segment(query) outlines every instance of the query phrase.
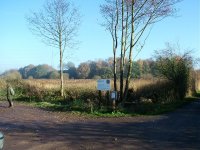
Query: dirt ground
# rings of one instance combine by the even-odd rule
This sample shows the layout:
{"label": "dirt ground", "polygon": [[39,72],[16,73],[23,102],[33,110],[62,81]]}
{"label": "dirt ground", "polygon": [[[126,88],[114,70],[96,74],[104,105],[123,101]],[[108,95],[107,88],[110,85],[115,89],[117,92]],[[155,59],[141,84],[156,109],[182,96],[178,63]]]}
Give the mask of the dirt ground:
{"label": "dirt ground", "polygon": [[5,134],[4,150],[67,150],[73,149],[88,150],[117,149],[122,150],[127,149],[146,150],[157,150],[164,149],[169,150],[182,149],[189,150],[200,149],[200,101],[194,102],[174,112],[163,115],[157,116],[126,117],[124,118],[87,118],[63,112],[52,112],[29,106],[23,104],[15,103],[14,108],[7,108],[7,102],[0,101],[0,131]]}

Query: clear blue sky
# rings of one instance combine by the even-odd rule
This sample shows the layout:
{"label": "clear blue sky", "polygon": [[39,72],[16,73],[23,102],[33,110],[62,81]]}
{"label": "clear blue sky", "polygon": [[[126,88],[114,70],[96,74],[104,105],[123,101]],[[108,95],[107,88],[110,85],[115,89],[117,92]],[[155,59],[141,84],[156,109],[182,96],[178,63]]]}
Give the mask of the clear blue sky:
{"label": "clear blue sky", "polygon": [[[36,11],[42,7],[45,0],[0,0],[0,18],[1,22],[0,33],[0,72],[10,69],[18,69],[30,64],[36,65],[41,64],[49,64],[56,68],[58,65],[59,56],[58,50],[43,44],[39,38],[32,34],[28,28],[25,16],[29,14],[31,10]],[[152,57],[154,50],[165,48],[165,43],[168,42],[175,43],[179,42],[179,43],[183,49],[194,49],[194,55],[200,57],[200,0],[184,0],[177,5],[179,17],[173,18],[168,18],[154,25],[150,35],[146,42],[145,46],[136,59],[142,58],[143,59]],[[73,0],[75,4],[79,7],[82,17],[82,24],[80,28],[79,36],[77,37],[81,42],[78,49],[74,49],[70,50],[70,57],[64,61],[72,61],[77,65],[80,63],[88,60],[105,59],[112,56],[112,45],[110,35],[99,25],[101,22],[101,16],[99,12],[99,4],[103,2],[103,0]]]}

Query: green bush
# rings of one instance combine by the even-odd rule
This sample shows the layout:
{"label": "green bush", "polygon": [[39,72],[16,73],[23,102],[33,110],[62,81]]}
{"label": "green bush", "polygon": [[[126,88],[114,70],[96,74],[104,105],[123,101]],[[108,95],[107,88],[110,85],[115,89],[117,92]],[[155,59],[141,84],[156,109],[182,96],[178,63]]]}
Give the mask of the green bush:
{"label": "green bush", "polygon": [[193,60],[190,52],[187,52],[181,55],[182,54],[176,54],[176,48],[173,47],[169,45],[168,46],[166,49],[159,52],[157,52],[157,57],[156,55],[157,61],[157,68],[160,74],[161,75],[173,83],[173,86],[170,88],[173,88],[175,92],[174,95],[175,96],[177,100],[181,100],[185,97],[187,92],[188,92],[190,77],[190,71],[192,70],[193,66],[192,67],[193,61]]}

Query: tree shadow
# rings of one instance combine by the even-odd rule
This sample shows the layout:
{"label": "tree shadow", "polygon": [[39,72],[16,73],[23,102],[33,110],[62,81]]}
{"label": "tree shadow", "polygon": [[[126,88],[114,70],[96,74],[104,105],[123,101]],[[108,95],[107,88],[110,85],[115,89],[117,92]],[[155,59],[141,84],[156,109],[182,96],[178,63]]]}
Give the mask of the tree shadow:
{"label": "tree shadow", "polygon": [[133,122],[128,120],[124,122],[91,121],[71,122],[64,122],[60,123],[53,120],[48,122],[32,121],[19,121],[13,120],[6,122],[0,122],[0,128],[5,134],[10,141],[5,141],[5,148],[10,149],[15,149],[28,148],[36,149],[40,145],[46,146],[51,144],[51,150],[59,147],[58,149],[105,149],[167,149],[198,149],[200,146],[200,103],[193,103],[185,107],[156,119],[144,120]]}

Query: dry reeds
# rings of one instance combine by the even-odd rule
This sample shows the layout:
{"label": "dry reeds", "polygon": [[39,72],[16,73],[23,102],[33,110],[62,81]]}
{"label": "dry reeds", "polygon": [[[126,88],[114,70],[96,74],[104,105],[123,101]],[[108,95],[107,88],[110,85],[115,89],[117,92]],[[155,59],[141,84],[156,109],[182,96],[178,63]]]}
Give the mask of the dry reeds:
{"label": "dry reeds", "polygon": [[196,88],[196,89],[199,93],[200,89],[200,72],[197,72],[196,75],[196,86],[195,84]]}
{"label": "dry reeds", "polygon": [[[24,80],[24,82],[30,85],[40,88],[49,90],[54,89],[59,89],[60,87],[60,80],[39,79],[33,80],[34,79],[30,80]],[[67,89],[81,88],[94,89],[96,88],[96,81],[94,80],[65,80],[64,83],[64,88]]]}
{"label": "dry reeds", "polygon": [[[153,78],[151,79],[139,79],[131,80],[130,85],[129,96],[128,101],[132,101],[140,99],[142,97],[149,99],[151,99],[157,101],[163,100],[170,101],[174,96],[173,85],[164,79]],[[19,96],[31,99],[44,100],[53,100],[59,97],[60,95],[60,80],[35,79],[32,79],[28,80],[24,80],[14,81],[12,84]],[[97,86],[97,80],[65,80],[64,83],[65,100],[78,100],[76,99],[88,100],[86,99],[94,100],[98,97]],[[1,89],[5,87],[6,83],[2,80],[0,80],[0,87]],[[197,83],[196,81],[197,86],[200,90],[200,81],[199,79]],[[111,82],[111,90],[114,90],[113,82]],[[118,81],[118,85],[119,87],[119,83]]]}

